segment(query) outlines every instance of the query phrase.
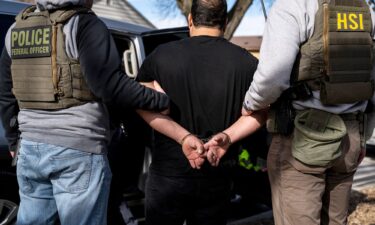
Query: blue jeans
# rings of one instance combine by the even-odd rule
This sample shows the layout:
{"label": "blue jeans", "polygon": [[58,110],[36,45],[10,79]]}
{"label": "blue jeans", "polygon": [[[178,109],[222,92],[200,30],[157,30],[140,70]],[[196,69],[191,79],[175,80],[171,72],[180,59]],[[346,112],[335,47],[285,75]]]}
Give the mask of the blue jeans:
{"label": "blue jeans", "polygon": [[20,153],[17,166],[17,177],[20,189],[19,190],[21,200],[17,220],[17,225],[29,225],[54,224],[58,216],[62,225],[106,225],[107,208],[111,177],[111,173],[106,155],[99,155],[53,145],[22,140],[21,145]]}

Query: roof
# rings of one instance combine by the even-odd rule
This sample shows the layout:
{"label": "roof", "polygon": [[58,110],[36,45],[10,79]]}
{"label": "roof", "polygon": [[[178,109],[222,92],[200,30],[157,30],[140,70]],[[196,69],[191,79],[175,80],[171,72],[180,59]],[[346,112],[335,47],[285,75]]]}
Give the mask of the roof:
{"label": "roof", "polygon": [[149,21],[137,10],[126,0],[95,0],[92,9],[97,15],[102,17],[109,18],[115,20],[123,21],[134,24],[139,25],[150,28],[155,28],[155,26]]}
{"label": "roof", "polygon": [[236,36],[238,37],[233,37],[230,41],[233,43],[242,47],[249,51],[255,51],[259,52],[261,43],[262,41],[262,36]]}
{"label": "roof", "polygon": [[[143,26],[141,26],[134,24],[103,18],[102,17],[99,19],[103,20],[109,29],[121,32],[135,34],[140,34],[154,30]],[[20,2],[11,1],[5,0],[0,0],[0,14],[16,15],[23,9],[30,5],[31,4]]]}
{"label": "roof", "polygon": [[[127,23],[128,24],[134,24],[134,28],[136,26],[150,28],[146,30],[148,30],[157,28],[150,22],[137,10],[126,0],[96,0],[92,8],[92,9],[96,14],[102,18],[107,18],[113,21],[115,20]],[[27,4],[28,3],[32,3],[36,1],[32,0],[18,0],[23,2],[27,2],[27,3],[22,3],[16,4],[16,2],[7,0],[1,0],[1,6],[5,6],[0,8],[0,12],[6,12],[11,11],[17,14],[20,10],[28,6]]]}

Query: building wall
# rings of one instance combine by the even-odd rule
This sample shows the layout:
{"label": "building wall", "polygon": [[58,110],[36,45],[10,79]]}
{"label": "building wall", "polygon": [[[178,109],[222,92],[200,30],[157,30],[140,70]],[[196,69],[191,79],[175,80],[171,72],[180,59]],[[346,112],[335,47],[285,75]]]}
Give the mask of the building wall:
{"label": "building wall", "polygon": [[103,17],[126,22],[135,24],[151,28],[155,28],[155,26],[149,21],[126,0],[95,0],[92,10],[99,16]]}

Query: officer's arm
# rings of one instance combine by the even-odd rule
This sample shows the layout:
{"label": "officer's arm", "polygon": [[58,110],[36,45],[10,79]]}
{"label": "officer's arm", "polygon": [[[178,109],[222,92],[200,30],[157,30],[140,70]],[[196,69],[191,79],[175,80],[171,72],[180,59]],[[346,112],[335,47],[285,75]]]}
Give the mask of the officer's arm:
{"label": "officer's arm", "polygon": [[[281,0],[275,2],[273,6],[267,21],[261,47],[260,54],[259,64],[252,83],[245,97],[244,104],[244,108],[248,110],[254,111],[266,108],[272,103],[276,101],[283,91],[289,87],[289,81],[294,62],[299,51],[299,46],[301,42],[301,31],[300,26],[305,23],[298,16],[303,17],[303,12],[298,12],[299,9],[295,2],[298,1]],[[297,16],[295,14],[302,14]]]}
{"label": "officer's arm", "polygon": [[159,93],[143,86],[126,76],[121,70],[120,58],[113,39],[104,23],[99,20],[95,15],[81,15],[79,22],[77,36],[77,42],[80,64],[88,85],[93,93],[104,102],[119,106],[123,108],[128,107],[159,111],[168,108],[169,104],[169,99],[165,94]]}
{"label": "officer's arm", "polygon": [[16,151],[17,141],[19,136],[19,132],[18,127],[16,121],[15,121],[19,111],[19,108],[15,97],[12,93],[12,86],[11,69],[10,71],[11,64],[11,60],[5,48],[4,48],[1,54],[0,61],[0,115],[2,122],[2,124],[5,130],[5,136],[8,141],[10,151]]}

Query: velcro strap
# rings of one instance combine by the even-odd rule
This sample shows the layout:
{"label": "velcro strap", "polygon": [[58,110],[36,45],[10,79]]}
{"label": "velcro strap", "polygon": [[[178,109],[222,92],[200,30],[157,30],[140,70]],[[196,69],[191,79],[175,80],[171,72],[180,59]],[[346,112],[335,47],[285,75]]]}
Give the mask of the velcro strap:
{"label": "velcro strap", "polygon": [[310,113],[306,121],[306,126],[312,129],[313,130],[321,132],[324,132],[327,126],[328,122],[331,117],[331,114],[321,111],[316,110],[314,113]]}
{"label": "velcro strap", "polygon": [[77,14],[82,13],[93,13],[90,9],[83,7],[72,7],[62,10],[58,10],[50,14],[50,18],[52,22],[57,23],[64,23],[70,19],[72,17]]}

